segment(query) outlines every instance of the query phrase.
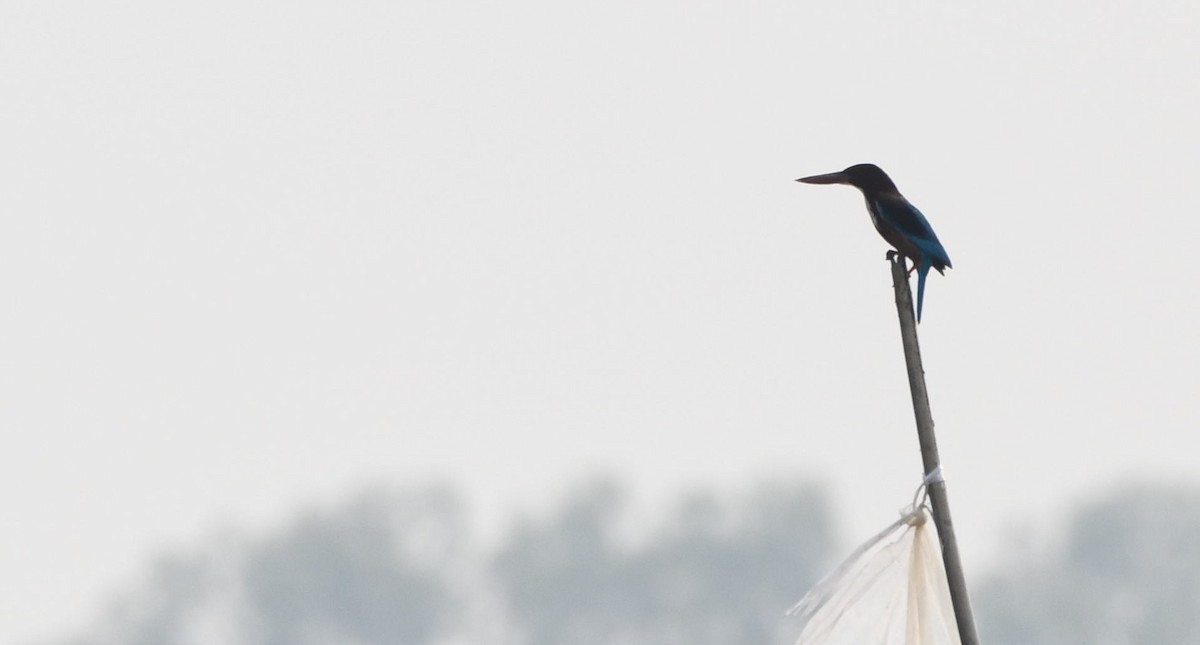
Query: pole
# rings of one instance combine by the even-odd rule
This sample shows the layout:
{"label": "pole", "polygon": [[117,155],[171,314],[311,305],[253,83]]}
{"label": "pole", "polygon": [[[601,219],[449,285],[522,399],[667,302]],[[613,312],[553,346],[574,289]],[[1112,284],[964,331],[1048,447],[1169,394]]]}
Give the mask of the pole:
{"label": "pole", "polygon": [[[927,475],[941,467],[920,352],[912,297],[904,255],[889,253],[900,327],[924,470]],[[962,645],[980,645],[956,540],[944,481],[937,478],[927,485],[933,520],[939,537],[949,590]]]}

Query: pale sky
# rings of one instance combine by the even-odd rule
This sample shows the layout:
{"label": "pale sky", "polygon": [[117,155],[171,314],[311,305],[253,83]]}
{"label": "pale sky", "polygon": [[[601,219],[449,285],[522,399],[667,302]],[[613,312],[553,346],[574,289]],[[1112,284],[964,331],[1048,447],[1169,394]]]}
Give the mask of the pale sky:
{"label": "pale sky", "polygon": [[305,504],[333,502],[366,485],[449,481],[463,490],[485,522],[548,502],[588,473],[616,473],[650,504],[690,486],[736,487],[766,476],[812,476],[830,482],[847,537],[864,537],[891,522],[921,476],[885,253],[853,188],[795,184],[795,177],[877,162],[933,223],[956,268],[929,281],[921,330],[930,392],[967,573],[984,572],[1021,523],[1052,526],[1057,512],[1131,478],[1200,483],[1200,295],[1196,254],[1200,244],[1200,2],[1017,1],[1008,3],[788,2],[297,2],[250,5],[224,1],[196,3],[5,3],[0,6],[0,528],[0,643],[59,635],[95,616],[107,594],[130,583],[156,554],[197,545],[223,527],[269,530]]}

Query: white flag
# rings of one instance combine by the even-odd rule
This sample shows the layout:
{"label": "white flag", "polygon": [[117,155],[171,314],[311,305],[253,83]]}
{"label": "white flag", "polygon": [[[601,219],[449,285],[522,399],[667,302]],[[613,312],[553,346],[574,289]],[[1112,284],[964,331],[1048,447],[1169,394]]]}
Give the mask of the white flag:
{"label": "white flag", "polygon": [[788,613],[800,617],[805,625],[795,645],[961,645],[937,541],[928,510],[923,505],[911,509],[898,520],[858,548],[836,569],[822,580]]}

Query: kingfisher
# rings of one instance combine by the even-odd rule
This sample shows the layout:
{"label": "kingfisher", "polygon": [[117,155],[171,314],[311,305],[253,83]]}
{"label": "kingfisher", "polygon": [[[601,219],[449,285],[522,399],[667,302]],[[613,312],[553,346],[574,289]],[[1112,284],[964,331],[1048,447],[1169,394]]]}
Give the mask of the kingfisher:
{"label": "kingfisher", "polygon": [[879,234],[901,254],[913,261],[913,270],[918,271],[917,321],[921,319],[926,278],[931,267],[944,275],[944,270],[952,267],[950,259],[924,215],[903,197],[892,180],[884,171],[874,164],[857,164],[838,172],[800,178],[795,181],[812,184],[846,184],[856,187],[863,193],[872,222]]}

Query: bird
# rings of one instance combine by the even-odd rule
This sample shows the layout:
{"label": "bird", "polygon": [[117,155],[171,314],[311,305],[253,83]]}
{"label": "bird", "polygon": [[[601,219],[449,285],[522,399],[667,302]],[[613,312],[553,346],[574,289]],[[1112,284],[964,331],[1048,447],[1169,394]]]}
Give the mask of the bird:
{"label": "bird", "polygon": [[931,268],[943,275],[946,268],[952,268],[951,260],[925,216],[900,193],[892,179],[880,168],[873,164],[865,163],[853,165],[839,172],[803,177],[795,181],[811,184],[846,184],[859,189],[863,194],[873,225],[882,237],[901,254],[913,261],[913,270],[918,271],[917,322],[921,319],[926,278]]}

